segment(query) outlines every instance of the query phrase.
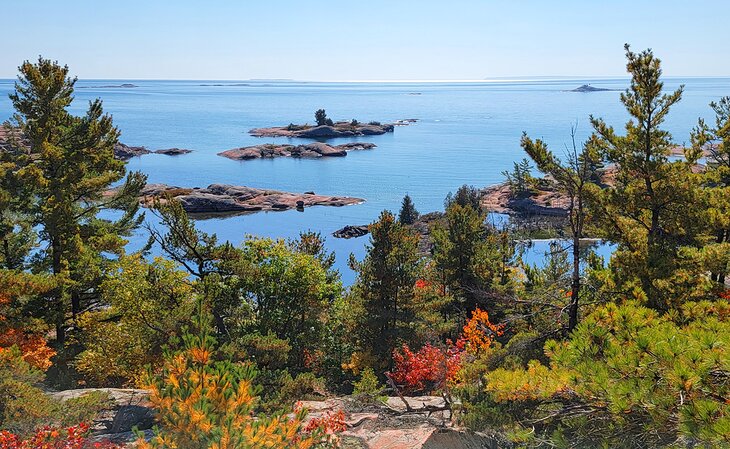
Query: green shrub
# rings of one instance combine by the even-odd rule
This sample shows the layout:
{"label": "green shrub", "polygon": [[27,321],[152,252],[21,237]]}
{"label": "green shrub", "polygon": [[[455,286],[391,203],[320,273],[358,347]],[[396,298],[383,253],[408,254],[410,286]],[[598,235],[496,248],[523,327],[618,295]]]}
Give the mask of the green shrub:
{"label": "green shrub", "polygon": [[368,367],[363,370],[359,381],[354,382],[353,396],[354,396],[359,400],[366,403],[384,402],[388,398],[383,394],[385,389],[380,383],[372,368]]}

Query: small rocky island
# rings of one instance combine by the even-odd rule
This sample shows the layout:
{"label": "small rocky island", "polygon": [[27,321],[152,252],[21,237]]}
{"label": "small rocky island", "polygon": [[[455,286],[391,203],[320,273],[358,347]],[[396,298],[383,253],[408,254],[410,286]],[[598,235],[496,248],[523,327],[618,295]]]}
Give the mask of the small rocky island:
{"label": "small rocky island", "polygon": [[123,84],[113,85],[108,85],[86,86],[76,86],[79,88],[91,88],[95,89],[102,88],[135,88],[139,87],[139,86],[129,83],[121,83]]}
{"label": "small rocky island", "polygon": [[202,215],[226,215],[250,212],[283,211],[293,209],[302,210],[306,207],[317,206],[345,206],[363,203],[364,199],[348,197],[318,195],[313,192],[297,193],[222,184],[212,184],[205,188],[187,188],[162,184],[148,184],[141,193],[140,202],[144,207],[150,207],[156,198],[163,201],[167,198],[173,198],[179,201],[187,213]]}
{"label": "small rocky island", "polygon": [[152,151],[142,146],[129,146],[122,143],[116,143],[114,146],[114,154],[117,159],[124,160],[128,160],[134,157],[137,157],[148,154],[160,154],[172,156],[176,156],[190,153],[193,151],[188,149],[173,148],[163,149]]}
{"label": "small rocky island", "polygon": [[612,89],[596,87],[595,87],[588,84],[584,84],[577,88],[570,90],[570,92],[591,93],[589,92],[611,91],[615,89]]}
{"label": "small rocky island", "polygon": [[[382,124],[376,121],[365,123],[360,122],[354,119],[350,121],[341,121],[335,122],[328,118],[324,109],[321,109],[315,112],[315,125],[303,124],[305,125],[296,125],[292,123],[287,126],[280,127],[258,128],[252,129],[248,132],[255,137],[276,137],[299,138],[324,139],[344,137],[350,137],[374,135],[380,135],[394,131],[395,125],[390,123]],[[404,125],[413,122],[407,121],[398,122],[399,125]]]}
{"label": "small rocky island", "polygon": [[251,146],[223,151],[217,155],[236,160],[246,160],[268,158],[286,157],[303,158],[338,157],[346,156],[348,151],[357,150],[365,150],[375,148],[376,144],[360,142],[354,142],[333,146],[319,142],[316,142],[304,145],[276,144],[267,144]]}

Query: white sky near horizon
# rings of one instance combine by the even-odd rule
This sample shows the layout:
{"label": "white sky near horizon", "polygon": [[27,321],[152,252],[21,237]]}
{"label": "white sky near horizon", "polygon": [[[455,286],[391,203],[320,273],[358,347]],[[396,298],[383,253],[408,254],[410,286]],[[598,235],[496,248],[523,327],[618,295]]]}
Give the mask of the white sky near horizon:
{"label": "white sky near horizon", "polygon": [[628,41],[636,51],[651,47],[662,60],[665,76],[730,76],[730,52],[727,34],[730,0],[661,1],[645,0],[552,0],[454,0],[449,2],[430,0],[313,1],[279,0],[252,1],[132,0],[122,1],[58,0],[0,0],[0,11],[4,19],[0,34],[4,47],[0,54],[0,78],[13,78],[21,61],[42,55],[69,65],[73,74],[83,79],[187,79],[212,80],[281,79],[334,81],[357,80],[474,80],[544,76],[624,76],[625,70],[623,44]]}

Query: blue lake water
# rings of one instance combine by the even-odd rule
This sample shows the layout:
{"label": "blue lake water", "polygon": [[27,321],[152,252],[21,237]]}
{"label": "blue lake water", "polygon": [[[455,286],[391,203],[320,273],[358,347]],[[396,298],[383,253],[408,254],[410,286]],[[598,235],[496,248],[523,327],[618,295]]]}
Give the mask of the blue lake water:
{"label": "blue lake water", "polygon": [[[327,237],[327,246],[335,251],[344,282],[351,283],[353,276],[345,266],[349,252],[361,259],[367,238],[346,240],[331,238],[331,233],[347,224],[365,224],[375,220],[382,209],[398,210],[404,193],[410,194],[420,212],[443,210],[443,197],[463,184],[485,186],[503,181],[502,172],[524,157],[518,142],[523,131],[545,140],[554,151],[561,152],[569,140],[571,126],[576,124],[578,137],[584,139],[591,133],[587,118],[592,114],[621,129],[628,116],[619,101],[619,91],[584,93],[566,92],[583,84],[614,89],[626,89],[629,79],[575,79],[559,80],[504,81],[477,83],[349,83],[245,82],[249,85],[217,81],[81,80],[77,87],[133,83],[137,88],[77,88],[72,111],[81,115],[90,99],[100,97],[122,133],[121,142],[156,149],[175,147],[193,149],[192,154],[175,157],[151,154],[130,161],[127,168],[147,173],[150,182],[192,187],[218,183],[365,198],[364,204],[339,208],[313,207],[302,212],[292,211],[264,213],[200,221],[199,228],[238,243],[248,234],[293,239],[301,230],[317,230]],[[284,158],[238,162],[217,156],[217,152],[237,147],[270,142],[285,142],[289,139],[253,138],[247,132],[252,128],[314,121],[314,111],[323,107],[334,120],[382,121],[417,118],[416,124],[396,128],[393,134],[329,141],[335,144],[353,140],[373,142],[378,146],[374,150],[350,152],[346,158],[300,159]],[[673,109],[665,125],[677,143],[687,142],[698,117],[712,118],[708,103],[730,93],[730,78],[665,79],[667,90],[685,84],[683,100]],[[14,113],[8,95],[13,89],[13,80],[0,80],[0,121]],[[539,241],[525,258],[537,262],[548,245]],[[147,240],[142,230],[131,242],[132,247]]]}

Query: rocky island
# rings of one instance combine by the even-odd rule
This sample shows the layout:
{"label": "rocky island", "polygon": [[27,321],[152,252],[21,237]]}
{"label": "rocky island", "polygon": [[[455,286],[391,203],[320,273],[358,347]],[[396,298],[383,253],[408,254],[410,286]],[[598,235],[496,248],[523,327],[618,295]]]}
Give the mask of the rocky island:
{"label": "rocky island", "polygon": [[587,93],[594,92],[607,91],[611,91],[615,89],[603,88],[595,87],[588,84],[584,84],[577,88],[571,90],[568,92],[574,92]]}
{"label": "rocky island", "polygon": [[217,155],[235,160],[243,160],[284,157],[305,158],[336,157],[346,156],[348,151],[355,150],[365,150],[375,148],[376,144],[368,143],[354,142],[333,146],[319,142],[316,142],[305,145],[277,144],[267,144],[251,146],[223,151]]}
{"label": "rocky island", "polygon": [[250,134],[256,137],[277,137],[300,138],[325,139],[343,137],[350,137],[374,135],[380,135],[394,131],[394,124],[381,124],[377,122],[372,122],[365,124],[358,123],[353,125],[352,122],[335,122],[331,125],[290,125],[283,127],[257,128],[249,131]]}
{"label": "rocky island", "polygon": [[139,86],[129,83],[121,83],[123,84],[113,85],[108,85],[86,86],[78,86],[78,88],[135,88],[139,87]]}
{"label": "rocky island", "polygon": [[297,193],[222,184],[212,184],[205,188],[187,188],[162,184],[149,184],[141,191],[140,202],[144,207],[150,207],[157,198],[164,201],[168,198],[173,198],[179,201],[187,213],[202,215],[224,215],[251,212],[281,211],[293,209],[302,210],[306,207],[317,206],[343,206],[363,203],[364,199],[350,197],[318,195],[313,192]]}
{"label": "rocky island", "polygon": [[[376,121],[365,123],[356,120],[335,122],[328,118],[324,109],[320,109],[315,112],[315,125],[303,124],[305,125],[296,125],[291,122],[288,126],[250,129],[249,133],[256,137],[278,137],[297,138],[326,139],[344,137],[350,137],[374,135],[381,135],[389,132],[393,132],[396,124],[390,123],[383,124]],[[397,125],[406,125],[415,122],[415,118],[406,120],[398,121]]]}
{"label": "rocky island", "polygon": [[129,146],[119,142],[114,145],[114,154],[117,159],[124,160],[128,160],[133,157],[137,157],[148,154],[160,154],[172,156],[176,156],[191,153],[193,150],[176,148],[163,149],[152,151],[142,146]]}

